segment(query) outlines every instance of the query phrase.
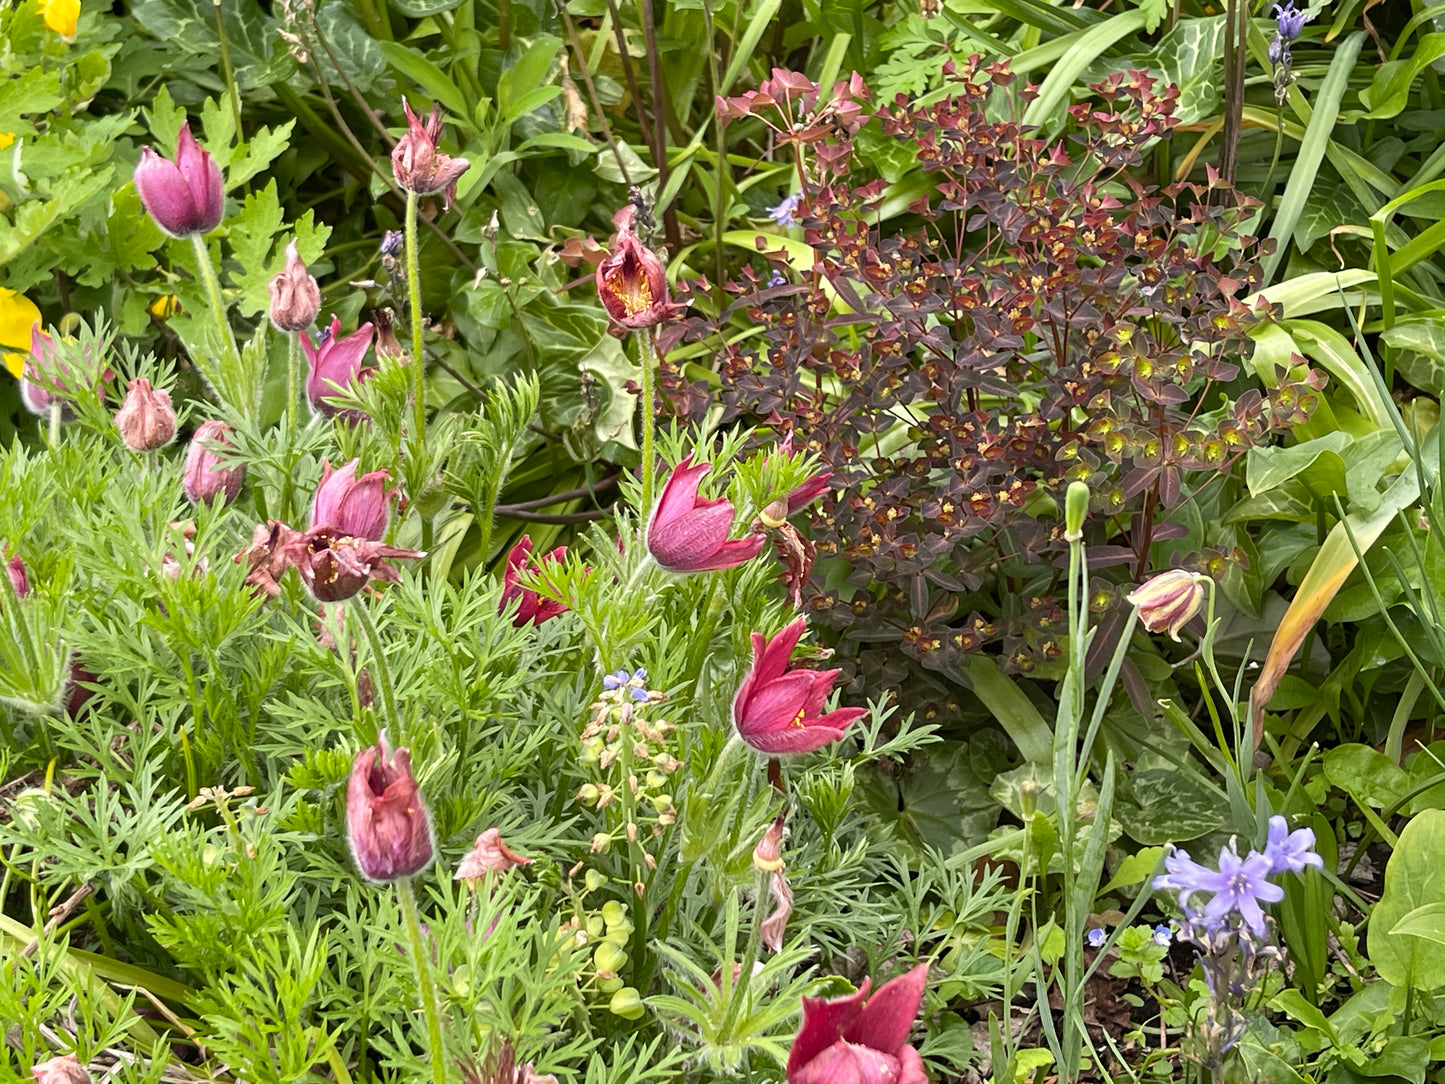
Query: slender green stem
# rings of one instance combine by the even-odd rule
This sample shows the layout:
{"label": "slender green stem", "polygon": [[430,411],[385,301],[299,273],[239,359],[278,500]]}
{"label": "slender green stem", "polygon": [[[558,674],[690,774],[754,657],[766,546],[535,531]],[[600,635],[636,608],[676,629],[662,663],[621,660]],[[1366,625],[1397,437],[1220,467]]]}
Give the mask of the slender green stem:
{"label": "slender green stem", "polygon": [[300,428],[301,368],[302,352],[298,333],[292,332],[288,339],[287,396],[283,422],[285,432],[287,469],[282,488],[280,513],[283,520],[290,521],[294,485],[293,477],[297,460],[297,445]]}
{"label": "slender green stem", "polygon": [[224,23],[221,0],[213,0],[213,6],[225,81],[231,102],[237,138],[244,139],[241,108],[239,100],[239,93],[230,56],[228,38]]}
{"label": "slender green stem", "polygon": [[58,399],[52,401],[49,411],[48,422],[48,428],[49,446],[54,447],[58,445],[60,437],[63,407]]}
{"label": "slender green stem", "polygon": [[654,384],[659,358],[655,342],[650,331],[646,331],[639,335],[642,376],[640,395],[641,426],[642,430],[641,499],[640,519],[645,523],[652,509],[655,476],[655,458],[654,441],[656,420]]}
{"label": "slender green stem", "polygon": [[213,315],[220,334],[223,347],[228,347],[234,357],[239,357],[239,351],[227,317],[218,277],[202,235],[198,233],[191,233],[191,237],[196,254],[199,271],[206,287]]}
{"label": "slender green stem", "polygon": [[436,994],[430,971],[429,958],[421,928],[414,891],[410,877],[401,877],[395,882],[409,939],[411,954],[416,973],[419,993],[426,1018],[434,1084],[448,1084],[447,1064]]}
{"label": "slender green stem", "polygon": [[[352,603],[350,609],[355,615],[364,632],[376,670],[377,683],[381,696],[385,720],[395,745],[406,745],[397,708],[394,689],[380,639],[365,602],[357,600]],[[337,639],[338,647],[344,643],[344,635],[339,635]]]}
{"label": "slender green stem", "polygon": [[405,228],[406,264],[412,338],[412,361],[414,368],[414,436],[419,451],[425,449],[426,419],[425,392],[425,363],[423,351],[423,315],[421,298],[417,230],[418,195],[414,192],[407,192]]}

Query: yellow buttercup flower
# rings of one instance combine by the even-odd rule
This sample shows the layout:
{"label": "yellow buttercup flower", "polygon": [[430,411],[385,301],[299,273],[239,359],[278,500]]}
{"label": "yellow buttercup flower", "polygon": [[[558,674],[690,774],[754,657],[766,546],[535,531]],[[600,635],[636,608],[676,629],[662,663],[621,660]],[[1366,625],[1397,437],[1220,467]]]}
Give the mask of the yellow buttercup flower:
{"label": "yellow buttercup flower", "polygon": [[148,312],[160,319],[167,319],[175,313],[182,310],[177,296],[168,294],[158,298],[148,306]]}
{"label": "yellow buttercup flower", "polygon": [[[3,352],[3,359],[6,370],[19,379],[30,350],[32,328],[41,318],[40,309],[24,295],[0,286],[0,347],[11,348]],[[23,353],[14,353],[16,349]]]}
{"label": "yellow buttercup flower", "polygon": [[81,6],[79,0],[42,0],[41,8],[45,25],[68,41],[75,39]]}
{"label": "yellow buttercup flower", "polygon": [[7,149],[15,142],[15,136],[13,132],[0,132],[0,150]]}

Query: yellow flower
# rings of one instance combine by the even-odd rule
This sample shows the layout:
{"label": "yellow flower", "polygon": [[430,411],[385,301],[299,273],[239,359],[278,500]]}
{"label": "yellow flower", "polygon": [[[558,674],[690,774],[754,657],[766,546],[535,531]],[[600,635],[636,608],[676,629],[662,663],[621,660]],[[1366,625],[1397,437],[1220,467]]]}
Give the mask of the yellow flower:
{"label": "yellow flower", "polygon": [[79,0],[42,0],[41,6],[45,25],[68,41],[74,40],[81,7]]}
{"label": "yellow flower", "polygon": [[167,319],[176,312],[182,310],[177,295],[168,295],[161,296],[148,306],[148,312],[160,319]]}
{"label": "yellow flower", "polygon": [[[3,353],[4,365],[16,378],[20,377],[30,348],[32,327],[42,318],[38,307],[26,297],[4,287],[0,287],[0,347],[7,347],[12,349]],[[13,350],[19,350],[24,352],[14,354]]]}
{"label": "yellow flower", "polygon": [[7,149],[14,143],[15,137],[13,132],[0,132],[0,150]]}

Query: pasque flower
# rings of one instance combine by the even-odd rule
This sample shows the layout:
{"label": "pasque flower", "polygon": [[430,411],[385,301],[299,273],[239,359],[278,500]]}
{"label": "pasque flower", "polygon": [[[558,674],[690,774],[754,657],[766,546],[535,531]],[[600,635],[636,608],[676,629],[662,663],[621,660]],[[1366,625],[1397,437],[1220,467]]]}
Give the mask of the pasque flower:
{"label": "pasque flower", "polygon": [[168,391],[154,389],[146,378],[137,378],[131,381],[123,404],[113,418],[125,444],[135,452],[153,452],[168,444],[175,438],[177,419]]}
{"label": "pasque flower", "polygon": [[567,550],[566,546],[558,547],[534,561],[532,557],[532,541],[525,534],[509,552],[503,582],[504,589],[499,602],[498,612],[502,614],[513,600],[519,600],[518,610],[513,623],[518,628],[530,623],[538,625],[566,611],[567,607],[560,602],[540,596],[536,591],[521,582],[524,575],[541,573],[545,564],[559,565],[565,558]]}
{"label": "pasque flower", "polygon": [[220,224],[224,211],[224,186],[221,171],[206,151],[201,148],[192,135],[187,121],[180,129],[175,161],[167,160],[148,148],[143,149],[141,159],[134,172],[135,187],[145,208],[160,228],[172,237],[181,238],[210,231]]}
{"label": "pasque flower", "polygon": [[628,205],[615,217],[618,227],[609,244],[609,254],[596,266],[595,281],[599,296],[609,316],[623,327],[634,330],[653,327],[674,315],[680,308],[671,303],[665,269],[660,259],[637,238],[632,225],[636,209]]}
{"label": "pasque flower", "polygon": [[394,547],[372,540],[354,537],[331,525],[321,525],[291,538],[286,545],[285,557],[297,570],[309,592],[319,602],[338,602],[353,597],[372,579],[397,583],[400,574],[386,561],[397,558],[419,559],[425,557],[425,552]]}
{"label": "pasque flower", "polygon": [[468,159],[449,156],[440,152],[438,146],[442,125],[440,106],[434,104],[424,124],[413,111],[404,97],[403,104],[408,122],[408,130],[393,148],[392,158],[395,180],[402,189],[422,196],[444,191],[445,205],[449,208],[455,196],[457,179],[471,166]]}
{"label": "pasque flower", "polygon": [[375,367],[363,367],[362,362],[371,346],[374,329],[372,323],[364,323],[350,336],[340,337],[341,326],[338,318],[333,316],[330,326],[322,331],[315,345],[307,333],[301,332],[300,340],[309,368],[306,384],[306,397],[312,409],[329,417],[340,414],[355,421],[365,417],[361,412],[345,410],[329,401],[342,389],[349,391],[365,380],[375,371]]}
{"label": "pasque flower", "polygon": [[300,332],[309,328],[318,315],[321,301],[318,283],[300,257],[295,240],[287,245],[285,266],[268,284],[270,299],[269,317],[274,327],[283,332]]}
{"label": "pasque flower", "polygon": [[80,1062],[74,1053],[54,1057],[32,1066],[31,1073],[37,1084],[89,1084],[92,1079],[86,1067]]}
{"label": "pasque flower", "polygon": [[758,633],[752,633],[753,665],[736,694],[733,706],[734,724],[743,741],[756,750],[769,755],[809,752],[842,738],[848,726],[868,712],[858,708],[842,708],[822,714],[826,699],[839,671],[788,670],[789,659],[807,625],[805,619],[799,617],[770,640]]}
{"label": "pasque flower", "polygon": [[803,997],[803,1020],[788,1059],[786,1073],[788,1084],[929,1084],[919,1053],[906,1042],[915,1021],[927,979],[928,964],[922,964],[888,982],[869,997],[871,980],[866,979],[854,995],[830,1000]]}
{"label": "pasque flower", "polygon": [[436,856],[431,816],[412,771],[408,749],[389,750],[384,733],[378,736],[377,745],[361,750],[355,758],[347,792],[346,819],[348,843],[361,875],[370,881],[386,882],[413,875],[427,868]]}
{"label": "pasque flower", "polygon": [[1176,568],[1153,576],[1127,596],[1127,600],[1137,608],[1139,619],[1151,633],[1167,631],[1174,641],[1179,642],[1179,632],[1199,611],[1204,596],[1203,577],[1184,569]]}
{"label": "pasque flower", "polygon": [[[20,398],[26,409],[37,416],[46,417],[56,403],[60,403],[62,420],[74,419],[73,403],[80,391],[83,381],[77,378],[62,356],[64,352],[51,335],[42,330],[38,322],[30,330],[30,355],[25,362],[20,384]],[[98,397],[113,374],[108,369],[100,377],[95,391]],[[86,368],[91,370],[89,351],[87,347],[84,359]]]}
{"label": "pasque flower", "polygon": [[390,506],[398,490],[386,488],[391,475],[385,470],[379,470],[357,477],[359,460],[354,459],[338,470],[333,470],[328,461],[323,459],[323,474],[314,496],[311,514],[311,528],[330,527],[349,537],[379,542],[384,538],[389,521]]}
{"label": "pasque flower", "polygon": [[[17,598],[23,598],[27,596],[30,590],[27,571],[23,562],[19,556],[10,556],[5,564],[7,576]],[[4,557],[4,549],[0,546],[0,558]]]}
{"label": "pasque flower", "polygon": [[486,830],[476,838],[474,847],[459,863],[454,879],[470,882],[480,881],[489,873],[505,873],[515,867],[531,864],[534,859],[520,855],[511,850],[502,839],[499,829],[494,827]]}
{"label": "pasque flower", "polygon": [[219,495],[225,503],[236,499],[247,471],[244,462],[226,466],[217,450],[230,448],[230,436],[235,431],[226,423],[215,419],[204,422],[195,432],[188,447],[183,474],[183,488],[188,498],[194,503],[210,502]]}
{"label": "pasque flower", "polygon": [[725,499],[704,500],[697,497],[701,478],[712,469],[710,463],[692,465],[690,455],[675,467],[663,489],[648,525],[646,539],[648,550],[661,568],[680,573],[716,570],[734,567],[755,556],[766,540],[758,533],[736,541],[728,538],[735,512],[733,505]]}

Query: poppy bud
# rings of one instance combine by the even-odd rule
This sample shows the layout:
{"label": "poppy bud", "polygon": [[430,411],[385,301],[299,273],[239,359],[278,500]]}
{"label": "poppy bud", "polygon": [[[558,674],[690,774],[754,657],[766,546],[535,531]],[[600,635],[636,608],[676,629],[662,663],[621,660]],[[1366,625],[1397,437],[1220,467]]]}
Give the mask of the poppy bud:
{"label": "poppy bud", "polygon": [[194,503],[208,503],[221,494],[224,502],[232,501],[238,496],[246,471],[245,465],[225,466],[214,448],[230,448],[229,434],[234,432],[231,426],[219,420],[211,420],[202,424],[193,435],[187,452],[183,480],[186,496]]}
{"label": "poppy bud", "polygon": [[187,121],[180,129],[175,161],[164,159],[147,146],[134,173],[135,188],[146,210],[161,229],[172,237],[183,238],[198,233],[204,234],[218,226],[224,214],[224,184],[220,169],[192,136]]}
{"label": "poppy bud", "polygon": [[1174,641],[1179,642],[1179,632],[1198,612],[1202,603],[1204,578],[1185,569],[1177,568],[1155,575],[1126,597],[1136,607],[1140,620],[1151,633],[1167,631]]}
{"label": "poppy bud", "polygon": [[168,444],[174,439],[176,431],[176,417],[168,391],[154,389],[146,378],[136,378],[130,383],[126,398],[114,419],[125,444],[134,451],[143,452],[154,451]]}
{"label": "poppy bud", "polygon": [[300,332],[310,327],[319,313],[321,298],[318,284],[299,255],[294,239],[287,247],[285,268],[270,281],[268,287],[271,298],[269,314],[272,325],[282,332]]}
{"label": "poppy bud", "polygon": [[374,747],[368,747],[357,754],[348,786],[346,805],[348,843],[361,875],[372,882],[387,882],[419,873],[432,863],[435,853],[431,816],[412,772],[408,749],[389,750],[383,733]]}

